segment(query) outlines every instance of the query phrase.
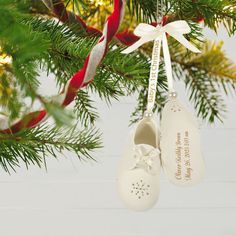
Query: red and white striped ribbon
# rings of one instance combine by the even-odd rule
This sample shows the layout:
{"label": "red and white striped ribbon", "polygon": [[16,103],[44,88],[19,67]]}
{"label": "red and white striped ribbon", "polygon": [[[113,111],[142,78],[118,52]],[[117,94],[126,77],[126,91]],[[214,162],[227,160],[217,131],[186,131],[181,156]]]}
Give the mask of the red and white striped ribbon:
{"label": "red and white striped ribbon", "polygon": [[[112,13],[108,18],[105,24],[102,35],[99,40],[85,60],[83,67],[69,80],[63,92],[57,96],[53,97],[52,100],[58,102],[63,106],[69,105],[74,99],[79,89],[89,84],[93,79],[95,75],[97,68],[105,56],[108,48],[109,43],[116,34],[122,21],[124,13],[125,4],[125,0],[114,0],[114,9]],[[0,122],[0,133],[10,134],[11,133],[16,133],[24,129],[36,127],[40,123],[47,117],[47,113],[45,109],[41,109],[37,111],[33,112],[26,115],[21,119],[16,121],[8,128],[8,122]]]}

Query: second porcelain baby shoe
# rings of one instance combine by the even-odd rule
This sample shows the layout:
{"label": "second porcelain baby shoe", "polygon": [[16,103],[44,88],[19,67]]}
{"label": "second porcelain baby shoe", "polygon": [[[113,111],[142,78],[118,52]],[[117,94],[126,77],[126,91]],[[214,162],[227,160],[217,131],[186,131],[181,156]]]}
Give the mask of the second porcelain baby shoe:
{"label": "second porcelain baby shoe", "polygon": [[161,154],[162,165],[165,173],[170,181],[174,184],[180,186],[191,186],[197,184],[202,181],[205,175],[205,164],[204,160],[202,156],[199,130],[196,122],[192,114],[186,110],[183,106],[179,101],[175,95],[174,97],[170,98],[163,109],[161,125],[161,138],[160,142]]}
{"label": "second porcelain baby shoe", "polygon": [[119,194],[126,207],[133,210],[138,211],[144,211],[149,209],[154,206],[158,199],[159,195],[160,170],[161,165],[159,155],[160,154],[159,147],[159,142],[158,131],[155,123],[152,117],[145,117],[138,123],[132,135],[130,141],[123,157],[120,164],[118,178],[118,188]]}

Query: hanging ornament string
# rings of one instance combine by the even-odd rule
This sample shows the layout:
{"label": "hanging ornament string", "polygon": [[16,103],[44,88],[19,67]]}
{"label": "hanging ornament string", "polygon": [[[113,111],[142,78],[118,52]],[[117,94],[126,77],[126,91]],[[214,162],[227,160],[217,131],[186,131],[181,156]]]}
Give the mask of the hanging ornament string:
{"label": "hanging ornament string", "polygon": [[[122,21],[124,13],[125,0],[114,0],[114,9],[112,13],[108,18],[104,27],[102,36],[98,42],[87,57],[81,70],[76,73],[68,82],[65,87],[64,91],[60,94],[51,98],[51,101],[59,103],[62,107],[69,105],[74,99],[79,89],[89,84],[93,79],[95,75],[98,66],[105,56],[107,52],[108,45],[117,32]],[[28,128],[32,128],[41,123],[47,116],[47,111],[43,108],[37,111],[27,114],[21,119],[15,121],[10,127],[6,126],[7,122],[2,122],[3,126],[0,127],[0,133],[5,133],[7,134],[12,133],[16,133],[24,129]]]}
{"label": "hanging ornament string", "polygon": [[[155,103],[156,97],[157,83],[159,71],[160,59],[161,46],[162,42],[161,38],[158,38],[154,40],[154,44],[153,48],[151,66],[149,78],[148,96],[147,109],[147,113],[148,113],[152,114]],[[157,27],[161,27],[163,24],[163,0],[161,0],[160,9],[159,8],[159,1],[157,0],[157,15],[156,13],[157,21]]]}
{"label": "hanging ornament string", "polygon": [[151,65],[151,69],[149,81],[149,90],[147,110],[148,112],[152,112],[155,102],[156,90],[160,59],[160,49],[162,44],[164,60],[166,72],[168,87],[169,92],[174,92],[171,60],[166,33],[177,40],[180,43],[188,49],[196,53],[200,53],[200,50],[197,48],[184,37],[184,34],[187,34],[191,32],[191,29],[187,22],[183,20],[179,20],[174,22],[169,23],[164,26],[159,24],[155,27],[151,25],[144,23],[139,24],[134,31],[134,34],[140,37],[138,41],[129,47],[124,50],[123,53],[127,54],[132,52],[137,49],[141,46],[146,43],[154,40],[154,46]]}
{"label": "hanging ornament string", "polygon": [[156,39],[154,42],[151,65],[149,80],[148,96],[147,111],[148,113],[152,113],[155,103],[157,86],[157,82],[158,78],[160,61],[160,57],[161,45],[162,43],[161,39]]}

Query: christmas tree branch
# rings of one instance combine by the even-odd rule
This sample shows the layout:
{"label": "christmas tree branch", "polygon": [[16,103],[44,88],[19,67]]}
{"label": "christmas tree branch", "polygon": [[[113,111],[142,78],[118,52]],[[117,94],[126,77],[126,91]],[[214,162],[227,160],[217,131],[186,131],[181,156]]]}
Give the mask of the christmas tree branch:
{"label": "christmas tree branch", "polygon": [[[231,36],[236,30],[236,12],[235,1],[233,0],[218,1],[212,0],[200,0],[196,1],[192,0],[164,0],[164,9],[160,9],[159,13],[160,12],[169,17],[173,20],[176,19],[193,20],[197,22],[204,20],[205,25],[215,30],[217,30],[220,24],[223,23],[226,28]],[[155,21],[156,17],[156,0],[142,1],[144,0],[128,0],[127,3],[129,10],[131,14],[136,16],[137,20],[140,21],[150,22]]]}
{"label": "christmas tree branch", "polygon": [[187,53],[185,49],[179,45],[178,47],[171,48],[172,54],[172,61],[177,64],[181,66],[185,70],[195,70],[200,71],[205,74],[212,78],[212,82],[217,83],[222,85],[229,84],[234,90],[234,86],[236,81],[236,66],[233,61],[232,61],[227,57],[222,49],[223,45],[223,41],[217,44],[213,42],[208,41],[203,44],[202,53],[200,54]]}
{"label": "christmas tree branch", "polygon": [[[214,45],[212,46],[206,45],[201,55],[187,54],[185,50],[175,43],[169,38],[172,54],[172,60],[180,67],[175,67],[176,77],[183,80],[182,74],[190,73],[189,77],[199,81],[192,83],[185,79],[186,84],[191,85],[189,88],[197,91],[203,95],[191,97],[194,103],[199,103],[198,112],[203,118],[207,118],[205,114],[199,110],[211,111],[210,121],[214,122],[214,114],[220,118],[220,115],[216,114],[217,106],[210,104],[211,99],[207,98],[204,94],[209,88],[208,98],[212,92],[212,98],[214,101],[218,90],[217,81],[221,84],[223,88],[227,91],[228,85],[235,86],[231,79],[235,79],[235,69],[233,63],[229,61],[222,51],[222,47]],[[122,48],[116,48],[112,44],[105,59],[99,68],[92,84],[87,89],[96,93],[103,99],[110,103],[110,98],[118,99],[121,96],[129,95],[137,91],[141,92],[139,96],[139,103],[135,111],[136,117],[133,116],[132,121],[136,120],[143,114],[145,107],[145,100],[146,96],[143,89],[147,87],[147,79],[149,75],[149,59],[141,54],[134,53],[129,55],[124,56],[121,52]],[[63,84],[72,76],[81,65],[89,50],[89,47],[95,43],[95,39],[86,39],[78,37],[73,37],[74,33],[64,26],[55,25],[52,27],[53,22],[49,21],[43,21],[38,19],[33,28],[41,33],[41,28],[47,32],[51,42],[53,42],[49,52],[50,57],[47,62],[49,69],[53,67],[53,74],[59,72],[57,78],[63,78],[59,82]],[[163,105],[165,97],[165,78],[164,73],[160,73],[158,87],[160,87],[159,96],[157,99],[156,109],[161,109]],[[206,81],[201,78],[204,76],[213,82],[206,86]],[[223,101],[219,98],[219,110],[223,111],[221,107]],[[194,70],[201,71],[201,74],[194,73]],[[201,90],[200,82],[205,89]],[[211,89],[210,85],[214,82],[215,84]],[[77,104],[81,104],[78,98]],[[84,114],[82,111],[77,114]],[[208,107],[204,108],[207,103]],[[200,96],[202,100],[199,102]],[[40,27],[37,26],[39,23]]]}
{"label": "christmas tree branch", "polygon": [[[41,58],[42,53],[46,51],[48,45],[46,40],[42,36],[41,34],[33,34],[29,27],[21,23],[21,19],[25,16],[24,10],[20,11],[18,10],[24,7],[20,3],[18,4],[9,0],[0,2],[0,20],[1,24],[0,39],[1,53],[7,55],[9,62],[3,67],[1,67],[3,71],[0,75],[4,87],[9,88],[8,91],[11,91],[9,95],[1,105],[7,110],[11,119],[17,118],[24,104],[23,98],[28,97],[33,100],[34,100],[37,88],[39,83],[37,79],[38,75],[37,71],[38,67],[37,59]],[[0,100],[3,100],[1,96]]]}
{"label": "christmas tree branch", "polygon": [[[96,43],[96,38],[82,38],[72,31],[65,25],[58,25],[51,20],[33,19],[32,21],[27,23],[37,32],[45,32],[49,38],[51,43],[49,50],[49,57],[43,58],[43,63],[47,70],[55,74],[59,84],[63,84],[81,67],[84,60],[91,48]],[[93,92],[97,91],[101,98],[107,98],[109,97],[118,98],[117,96],[127,95],[133,92],[134,88],[136,88],[140,85],[144,84],[149,73],[149,58],[145,57],[140,54],[125,55],[121,54],[122,48],[118,48],[114,45],[111,45],[108,53],[98,70],[93,82],[89,87]],[[159,83],[164,81],[163,76]]]}
{"label": "christmas tree branch", "polygon": [[76,99],[75,100],[75,105],[74,109],[77,116],[82,125],[83,125],[86,127],[92,124],[93,125],[98,117],[98,114],[95,108],[94,107],[94,103],[90,98],[87,91],[81,90],[80,90],[77,95]]}
{"label": "christmas tree branch", "polygon": [[52,128],[45,126],[41,126],[30,130],[24,130],[23,132],[13,135],[6,135],[0,134],[0,163],[4,170],[8,172],[12,169],[14,170],[20,163],[20,160],[23,160],[27,167],[31,164],[37,164],[40,168],[44,164],[46,160],[45,158],[49,155],[57,158],[57,153],[61,153],[63,151],[68,151],[73,152],[77,155],[79,159],[93,159],[90,153],[91,151],[101,147],[100,135],[99,135],[98,131],[93,129],[80,131],[80,132],[74,129],[56,128]]}
{"label": "christmas tree branch", "polygon": [[167,0],[167,4],[172,8],[174,13],[178,18],[185,19],[189,19],[204,20],[205,25],[215,30],[217,30],[220,24],[223,23],[230,35],[234,33],[236,29],[236,14],[235,1],[233,0],[222,1],[202,0],[195,1],[189,0],[179,1],[171,0]]}
{"label": "christmas tree branch", "polygon": [[235,91],[235,85],[236,67],[233,62],[228,59],[222,50],[222,43],[216,44],[210,42],[206,42],[202,51],[202,54],[197,55],[192,53],[187,53],[183,47],[179,46],[171,49],[172,53],[172,60],[174,64],[174,71],[177,79],[181,79],[185,82],[187,87],[190,92],[190,99],[194,104],[199,116],[200,116],[204,119],[208,119],[210,122],[214,122],[216,117],[221,120],[226,109],[221,94],[222,88],[226,94],[230,91]]}

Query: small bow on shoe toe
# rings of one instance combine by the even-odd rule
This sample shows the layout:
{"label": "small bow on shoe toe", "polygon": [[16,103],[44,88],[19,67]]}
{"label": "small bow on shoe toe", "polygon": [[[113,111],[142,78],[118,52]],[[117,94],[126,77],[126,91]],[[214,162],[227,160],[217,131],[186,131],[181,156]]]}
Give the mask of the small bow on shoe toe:
{"label": "small bow on shoe toe", "polygon": [[159,158],[160,150],[156,148],[152,147],[148,145],[136,145],[134,149],[134,155],[136,163],[135,164],[133,168],[132,166],[132,170],[139,168],[143,169],[147,172],[151,174],[156,174],[158,168],[155,168],[155,166],[158,166],[154,163],[160,161]]}

